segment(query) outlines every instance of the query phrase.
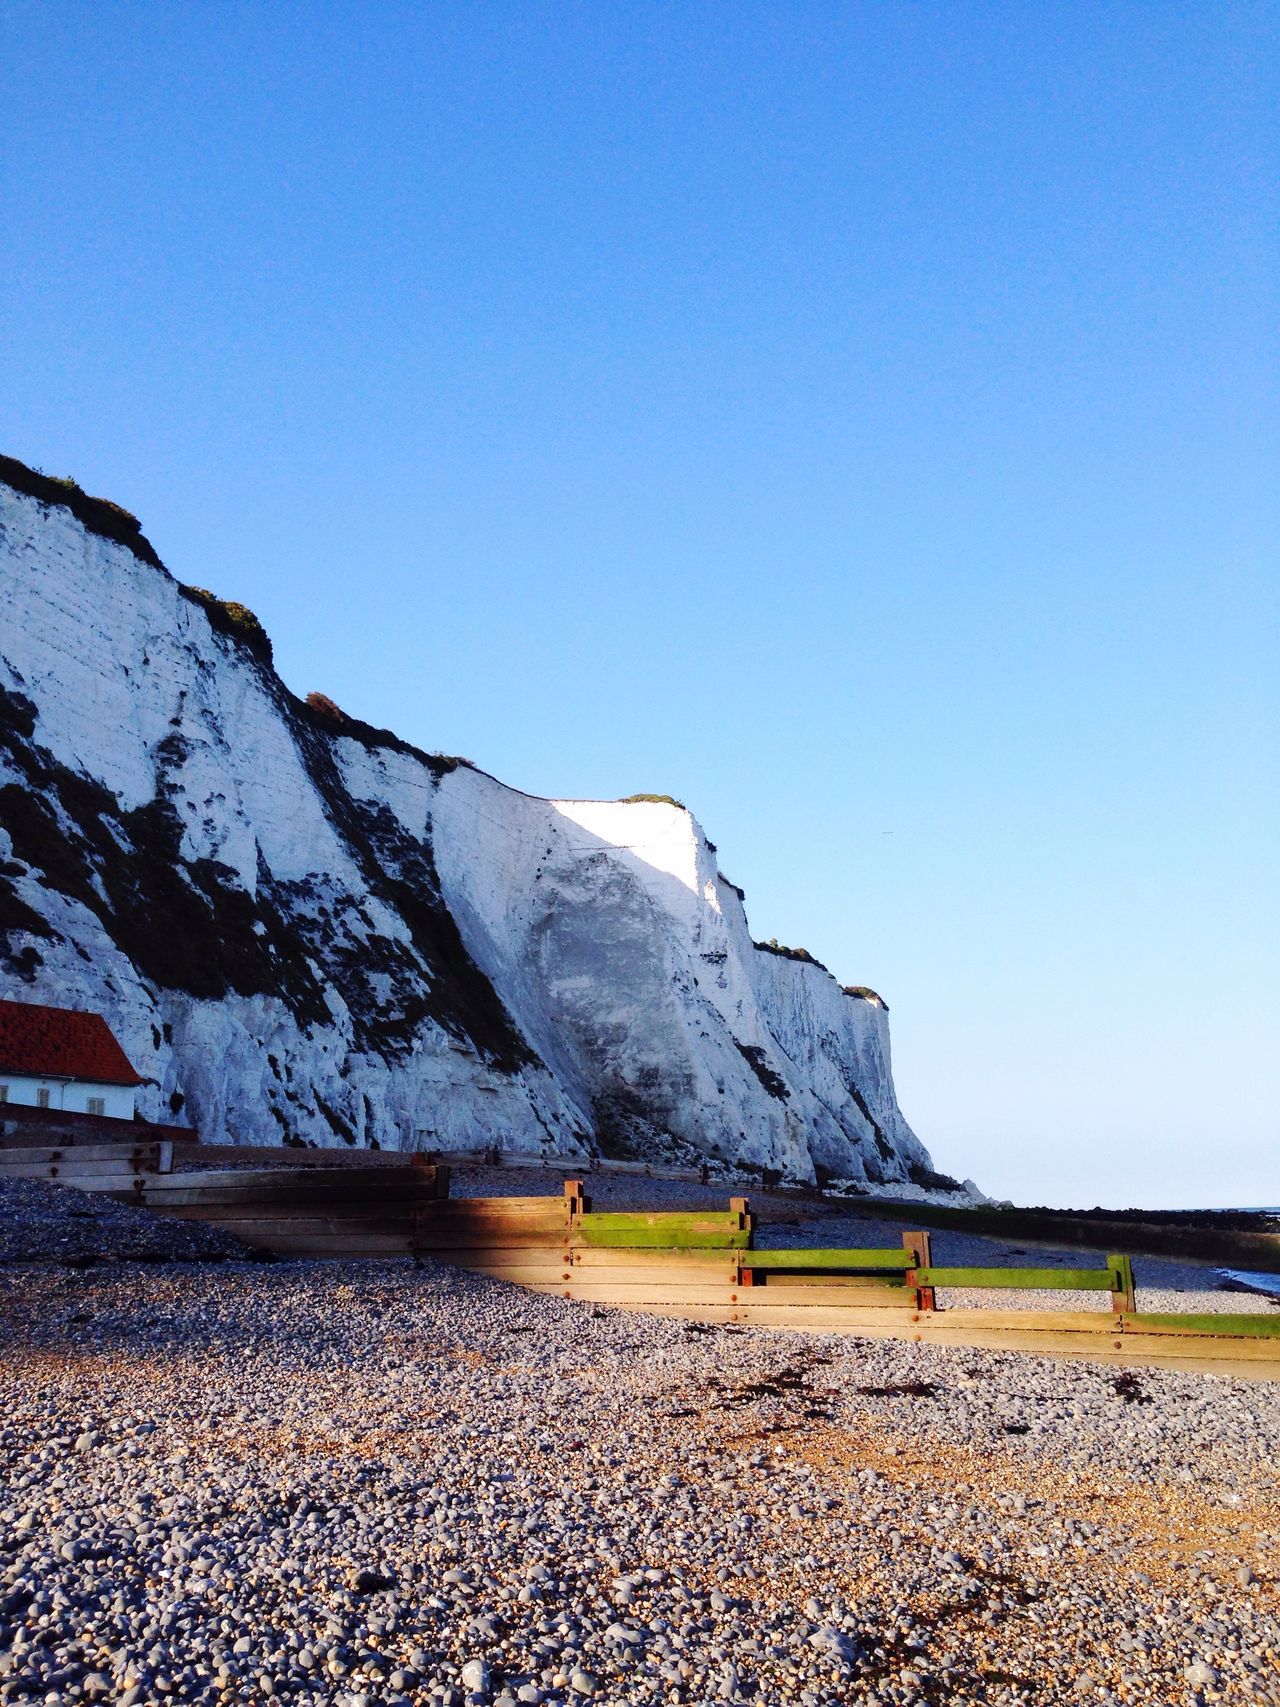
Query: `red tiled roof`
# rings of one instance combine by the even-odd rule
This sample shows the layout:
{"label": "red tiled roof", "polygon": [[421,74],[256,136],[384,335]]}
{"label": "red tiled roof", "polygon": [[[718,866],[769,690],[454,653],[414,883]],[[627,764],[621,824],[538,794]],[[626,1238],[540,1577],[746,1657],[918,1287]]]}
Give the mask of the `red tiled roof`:
{"label": "red tiled roof", "polygon": [[0,1070],[37,1077],[75,1079],[101,1083],[134,1086],[142,1083],[103,1018],[95,1014],[26,1003],[0,1001]]}

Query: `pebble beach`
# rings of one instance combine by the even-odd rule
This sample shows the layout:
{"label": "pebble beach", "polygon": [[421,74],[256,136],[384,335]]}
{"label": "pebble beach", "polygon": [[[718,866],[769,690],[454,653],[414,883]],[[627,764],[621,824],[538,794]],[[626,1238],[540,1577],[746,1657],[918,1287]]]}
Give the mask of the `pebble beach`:
{"label": "pebble beach", "polygon": [[85,1200],[56,1187],[5,1188],[7,1209],[26,1242],[0,1256],[0,1703],[282,1703],[329,1707],[798,1703],[800,1707],[905,1707],[1058,1702],[1280,1704],[1280,1384],[826,1336],[700,1326],[565,1303],[426,1262],[256,1263],[213,1229],[164,1222],[177,1244],[128,1255],[130,1209],[113,1209],[92,1261],[63,1245],[39,1253],[38,1226],[64,1230]]}

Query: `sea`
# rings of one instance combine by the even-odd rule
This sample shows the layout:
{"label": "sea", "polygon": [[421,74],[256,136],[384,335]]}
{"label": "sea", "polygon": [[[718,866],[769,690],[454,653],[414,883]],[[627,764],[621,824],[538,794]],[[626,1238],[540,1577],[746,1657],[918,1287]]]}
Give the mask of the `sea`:
{"label": "sea", "polygon": [[[1221,1269],[1221,1273],[1228,1278],[1243,1283],[1257,1290],[1267,1292],[1280,1297],[1280,1274],[1228,1269]],[[1280,1207],[1265,1207],[1252,1211],[1256,1213],[1280,1216]]]}

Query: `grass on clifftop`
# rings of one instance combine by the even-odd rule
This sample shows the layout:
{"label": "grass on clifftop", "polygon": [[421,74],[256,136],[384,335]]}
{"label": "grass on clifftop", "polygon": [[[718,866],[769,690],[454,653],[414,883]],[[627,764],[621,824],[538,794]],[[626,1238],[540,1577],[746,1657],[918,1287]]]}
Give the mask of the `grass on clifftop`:
{"label": "grass on clifftop", "polygon": [[184,596],[204,608],[213,628],[240,641],[270,662],[272,655],[272,646],[267,632],[254,612],[239,601],[222,599],[207,589],[182,583],[179,588]]}
{"label": "grass on clifftop", "polygon": [[804,947],[792,947],[781,944],[775,937],[764,941],[754,941],[753,946],[758,950],[790,960],[815,966],[824,971],[830,970]]}

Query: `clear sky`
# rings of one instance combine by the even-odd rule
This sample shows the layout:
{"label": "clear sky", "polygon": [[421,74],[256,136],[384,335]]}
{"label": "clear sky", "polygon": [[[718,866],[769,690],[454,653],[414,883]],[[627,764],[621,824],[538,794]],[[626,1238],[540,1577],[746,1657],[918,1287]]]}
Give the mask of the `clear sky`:
{"label": "clear sky", "polygon": [[130,506],[175,574],[251,604],[269,629],[286,680],[533,792],[584,797],[668,791],[692,805],[746,896],[754,933],[801,945],[890,1002],[900,1101],[940,1166],[1025,1202],[1280,1203],[1277,622],[1280,14],[1273,5],[1137,3],[681,3],[37,4],[8,0],[0,20],[0,448]]}

